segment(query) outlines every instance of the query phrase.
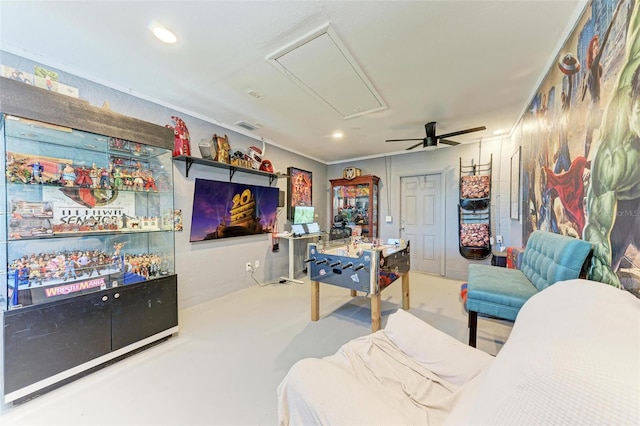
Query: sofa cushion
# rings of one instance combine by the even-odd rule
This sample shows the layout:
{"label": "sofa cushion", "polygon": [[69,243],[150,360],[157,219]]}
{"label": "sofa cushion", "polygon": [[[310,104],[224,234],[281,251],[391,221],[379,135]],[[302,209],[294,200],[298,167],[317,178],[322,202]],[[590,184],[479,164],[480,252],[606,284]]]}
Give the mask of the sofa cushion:
{"label": "sofa cushion", "polygon": [[400,309],[388,317],[384,331],[385,335],[406,355],[440,377],[456,385],[463,385],[477,375],[491,363],[494,358],[486,353],[471,347],[455,339],[407,312]]}
{"label": "sofa cushion", "polygon": [[518,270],[485,265],[471,264],[469,268],[467,303],[468,310],[514,321],[519,310],[526,301],[538,291],[522,272]]}
{"label": "sofa cushion", "polygon": [[550,232],[536,231],[530,235],[524,252],[521,270],[527,278],[539,291],[558,281],[578,278],[582,269],[583,265],[591,250],[591,244],[585,241]]}

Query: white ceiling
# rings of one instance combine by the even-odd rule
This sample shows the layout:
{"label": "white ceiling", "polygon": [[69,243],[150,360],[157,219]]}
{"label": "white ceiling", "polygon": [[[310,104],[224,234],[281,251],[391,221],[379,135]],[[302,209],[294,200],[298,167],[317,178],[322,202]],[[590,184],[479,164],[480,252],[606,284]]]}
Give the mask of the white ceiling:
{"label": "white ceiling", "polygon": [[[451,138],[463,144],[491,138],[496,129],[512,129],[587,0],[421,1],[0,1],[0,6],[0,48],[158,101],[238,129],[233,123],[244,121],[263,125],[253,132],[241,131],[326,163],[399,152],[415,143],[411,142],[385,143],[385,139],[424,138],[424,123],[437,121],[437,135],[485,125],[488,130]],[[346,119],[281,73],[266,58],[328,23],[388,108],[352,118]],[[180,40],[174,45],[163,45],[153,37],[147,26],[154,20],[174,31]],[[332,63],[318,63],[320,74],[332,75]],[[337,130],[344,132],[343,140],[333,140],[330,135]],[[337,82],[338,93],[348,93],[349,88]],[[246,94],[250,90],[259,93],[259,98]],[[444,145],[437,149],[453,149]]]}

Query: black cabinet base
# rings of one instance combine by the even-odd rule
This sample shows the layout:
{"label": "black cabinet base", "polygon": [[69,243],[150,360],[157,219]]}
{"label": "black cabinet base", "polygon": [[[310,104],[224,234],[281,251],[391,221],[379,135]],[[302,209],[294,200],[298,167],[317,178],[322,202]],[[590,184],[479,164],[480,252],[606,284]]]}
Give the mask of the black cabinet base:
{"label": "black cabinet base", "polygon": [[4,402],[7,403],[27,398],[36,393],[85,374],[170,336],[178,331],[177,300],[177,275],[171,275],[163,278],[111,289],[66,300],[4,312]]}
{"label": "black cabinet base", "polygon": [[[165,337],[162,337],[157,340],[136,349],[131,349],[131,351],[112,359],[106,361],[96,366],[87,368],[87,369],[67,378],[61,379],[53,384],[40,389],[36,382],[33,386],[35,388],[39,388],[35,391],[31,392],[26,396],[15,399],[12,398],[16,396],[11,394],[6,395],[5,402],[11,403],[14,406],[20,405],[65,385],[111,365],[115,363],[168,340],[173,334],[173,333]],[[176,326],[175,332],[178,331]]]}

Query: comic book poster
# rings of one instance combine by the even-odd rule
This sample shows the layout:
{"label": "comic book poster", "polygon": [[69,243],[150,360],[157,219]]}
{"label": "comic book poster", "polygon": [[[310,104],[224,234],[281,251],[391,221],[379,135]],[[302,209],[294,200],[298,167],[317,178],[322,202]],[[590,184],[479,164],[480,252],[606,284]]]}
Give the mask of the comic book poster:
{"label": "comic book poster", "polygon": [[640,44],[636,38],[640,25],[637,3],[631,0],[597,0],[590,3],[560,51],[518,125],[516,142],[522,149],[523,183],[522,188],[523,240],[524,244],[532,232],[539,229],[584,239],[594,244],[594,254],[589,278],[623,288],[640,295],[640,169],[637,162],[640,148],[640,87],[637,69],[640,64]]}

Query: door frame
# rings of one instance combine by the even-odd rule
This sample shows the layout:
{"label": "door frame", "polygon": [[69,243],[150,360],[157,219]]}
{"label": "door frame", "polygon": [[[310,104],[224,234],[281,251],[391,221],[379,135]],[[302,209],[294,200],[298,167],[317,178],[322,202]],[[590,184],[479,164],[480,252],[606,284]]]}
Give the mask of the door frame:
{"label": "door frame", "polygon": [[400,220],[398,226],[398,235],[402,235],[402,178],[419,177],[433,175],[440,175],[440,189],[441,201],[440,212],[443,225],[443,231],[441,234],[439,243],[441,248],[440,255],[440,268],[439,275],[443,277],[445,276],[446,266],[446,254],[447,250],[446,241],[446,232],[447,228],[446,213],[446,203],[447,199],[445,190],[446,186],[446,173],[452,170],[449,166],[448,168],[432,171],[427,171],[423,173],[414,173],[400,174],[398,175],[399,195],[399,214]]}

